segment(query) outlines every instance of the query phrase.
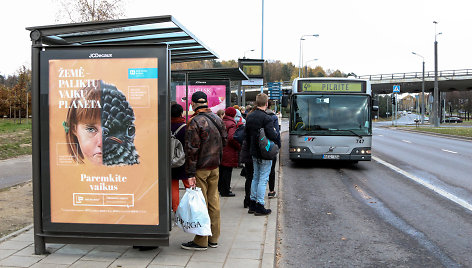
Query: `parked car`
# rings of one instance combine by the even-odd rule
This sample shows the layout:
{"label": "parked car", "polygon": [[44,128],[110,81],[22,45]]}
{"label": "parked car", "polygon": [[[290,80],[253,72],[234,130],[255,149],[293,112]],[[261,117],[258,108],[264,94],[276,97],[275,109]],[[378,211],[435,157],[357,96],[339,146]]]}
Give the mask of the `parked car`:
{"label": "parked car", "polygon": [[461,123],[464,121],[461,118],[457,117],[448,117],[450,118],[446,118],[444,122],[447,123]]}

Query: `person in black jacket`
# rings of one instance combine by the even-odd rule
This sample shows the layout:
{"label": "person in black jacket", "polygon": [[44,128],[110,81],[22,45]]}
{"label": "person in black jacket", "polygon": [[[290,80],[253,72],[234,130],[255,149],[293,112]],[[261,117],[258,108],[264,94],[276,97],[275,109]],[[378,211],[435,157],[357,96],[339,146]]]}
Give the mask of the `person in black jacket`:
{"label": "person in black jacket", "polygon": [[254,169],[252,182],[250,200],[248,213],[253,213],[257,216],[270,214],[271,210],[264,207],[265,202],[264,199],[268,180],[272,164],[272,160],[263,159],[259,150],[258,144],[259,130],[263,128],[268,139],[272,141],[277,140],[278,135],[273,125],[273,120],[265,111],[268,105],[268,95],[261,93],[256,96],[256,110],[249,114],[246,121],[246,142],[248,143],[253,162]]}
{"label": "person in black jacket", "polygon": [[[281,144],[280,131],[279,125],[278,118],[274,111],[270,109],[273,107],[273,103],[270,99],[268,102],[268,106],[266,110],[266,113],[272,117],[273,123],[275,129],[278,135],[277,139],[273,141],[279,146],[277,147],[281,148]],[[277,155],[272,161],[272,165],[269,177],[269,189],[268,198],[272,198],[276,197],[275,186],[275,168],[277,160]]]}

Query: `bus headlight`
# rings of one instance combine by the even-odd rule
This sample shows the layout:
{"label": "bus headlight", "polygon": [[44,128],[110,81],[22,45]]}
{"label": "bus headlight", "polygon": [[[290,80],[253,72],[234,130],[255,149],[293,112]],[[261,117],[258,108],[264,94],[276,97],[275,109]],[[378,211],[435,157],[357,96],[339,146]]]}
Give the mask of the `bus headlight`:
{"label": "bus headlight", "polygon": [[291,147],[290,149],[289,147],[289,152],[292,153],[308,152],[312,152],[306,147]]}
{"label": "bus headlight", "polygon": [[354,148],[351,153],[351,154],[360,155],[370,155],[371,153],[371,149],[369,148]]}

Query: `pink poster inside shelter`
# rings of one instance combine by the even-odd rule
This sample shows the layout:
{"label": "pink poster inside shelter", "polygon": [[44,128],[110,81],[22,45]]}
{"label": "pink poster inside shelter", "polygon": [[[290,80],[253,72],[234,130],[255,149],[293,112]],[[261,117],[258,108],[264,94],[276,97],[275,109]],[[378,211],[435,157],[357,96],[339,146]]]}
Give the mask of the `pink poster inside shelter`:
{"label": "pink poster inside shelter", "polygon": [[[226,85],[189,85],[188,88],[188,108],[189,106],[188,113],[190,117],[193,113],[191,105],[191,97],[194,92],[200,91],[204,92],[207,96],[208,104],[209,108],[215,113],[220,109],[224,110],[226,107]],[[185,99],[186,95],[186,89],[185,85],[177,85],[176,88],[176,102],[181,105],[184,109],[184,117],[185,115],[186,108],[186,103]]]}

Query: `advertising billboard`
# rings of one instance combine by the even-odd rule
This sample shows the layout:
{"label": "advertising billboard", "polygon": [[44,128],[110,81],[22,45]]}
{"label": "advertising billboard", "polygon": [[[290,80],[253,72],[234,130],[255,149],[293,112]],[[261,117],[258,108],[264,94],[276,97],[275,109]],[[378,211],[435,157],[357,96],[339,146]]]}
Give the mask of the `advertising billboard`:
{"label": "advertising billboard", "polygon": [[[219,110],[224,110],[228,106],[229,102],[228,96],[229,92],[229,81],[212,81],[208,80],[206,81],[192,81],[188,87],[188,117],[192,116],[194,112],[191,106],[191,98],[192,94],[198,91],[202,91],[207,95],[208,105],[211,110],[215,113]],[[176,102],[181,105],[184,109],[184,116],[186,109],[186,85],[176,85],[175,90]]]}
{"label": "advertising billboard", "polygon": [[42,74],[43,79],[47,76],[47,97],[48,143],[42,145],[48,153],[49,168],[47,174],[49,178],[44,208],[47,213],[45,227],[56,224],[92,224],[157,226],[162,223],[160,209],[167,205],[160,196],[160,188],[159,142],[160,135],[158,124],[160,116],[158,111],[159,97],[159,65],[166,65],[166,59],[140,53],[139,58],[118,49],[109,49],[112,53],[87,53],[74,52],[69,55],[52,51],[45,53],[41,63],[47,71]]}

